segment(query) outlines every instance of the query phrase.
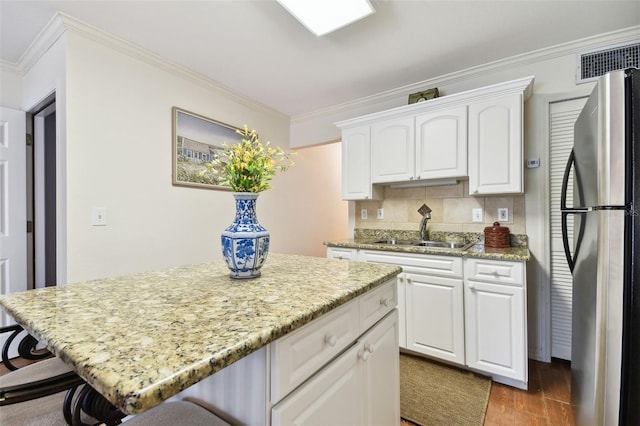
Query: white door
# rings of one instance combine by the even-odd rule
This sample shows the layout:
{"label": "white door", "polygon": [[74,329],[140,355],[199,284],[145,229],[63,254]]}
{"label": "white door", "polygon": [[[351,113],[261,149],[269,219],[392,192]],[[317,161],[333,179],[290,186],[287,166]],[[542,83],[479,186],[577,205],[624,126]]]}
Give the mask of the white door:
{"label": "white door", "polygon": [[525,323],[524,290],[520,287],[468,281],[464,291],[466,326],[466,355],[467,365],[474,369],[522,381],[527,381],[527,359],[525,339],[526,334]]}
{"label": "white door", "polygon": [[[550,131],[549,140],[549,183],[550,228],[551,278],[550,282],[551,298],[551,356],[567,360],[571,360],[572,306],[572,276],[567,263],[562,242],[560,204],[562,182],[567,160],[573,147],[574,135],[574,124],[585,103],[587,97],[556,102],[549,105],[549,127]],[[573,193],[573,178],[570,174],[567,198],[568,206],[572,207]],[[569,215],[567,224],[571,247],[573,247],[573,216]]]}
{"label": "white door", "polygon": [[401,182],[414,179],[414,117],[403,117],[373,124],[371,128],[371,183]]}
{"label": "white door", "polygon": [[363,345],[360,357],[365,370],[364,379],[364,387],[362,391],[365,396],[366,415],[365,424],[376,426],[389,426],[400,425],[400,398],[399,367],[398,332],[398,312],[394,309],[386,318],[381,321],[361,339]]}
{"label": "white door", "polygon": [[415,124],[416,174],[416,179],[434,179],[467,176],[467,106],[465,105],[449,109],[417,115]]}
{"label": "white door", "polygon": [[343,200],[355,200],[368,199],[372,198],[372,191],[370,171],[371,162],[370,157],[370,128],[368,125],[350,129],[345,129],[342,133],[342,196]]}
{"label": "white door", "polygon": [[364,370],[360,360],[360,355],[363,349],[363,345],[355,345],[272,408],[272,426],[294,425],[323,426],[329,425],[340,426],[362,425],[364,418],[364,396],[362,391]]}
{"label": "white door", "polygon": [[[27,289],[27,270],[26,257],[27,253],[26,220],[26,121],[24,112],[3,107],[0,107],[0,293],[5,294]],[[6,325],[12,322],[7,314],[0,317],[0,325]]]}
{"label": "white door", "polygon": [[470,195],[517,193],[523,193],[523,103],[521,94],[513,94],[497,98],[475,102],[469,105],[468,140],[468,166]]}
{"label": "white door", "polygon": [[455,279],[407,273],[406,302],[407,348],[418,352],[461,365],[465,365],[464,348],[464,314],[463,281],[459,279]]}

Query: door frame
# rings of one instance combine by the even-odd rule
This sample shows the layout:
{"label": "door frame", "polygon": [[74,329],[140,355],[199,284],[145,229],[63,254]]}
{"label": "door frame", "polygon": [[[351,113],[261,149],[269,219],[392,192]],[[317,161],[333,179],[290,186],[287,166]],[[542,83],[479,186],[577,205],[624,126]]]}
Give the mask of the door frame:
{"label": "door frame", "polygon": [[[56,225],[55,233],[56,245],[56,280],[55,285],[64,285],[67,280],[67,241],[66,212],[67,208],[66,203],[66,147],[64,113],[60,111],[55,88],[31,106],[24,109],[33,116],[33,126],[35,127],[41,124],[44,120],[44,116],[38,117],[43,112],[47,115],[54,111],[49,110],[52,103],[55,109],[56,115],[55,121],[56,125],[55,134],[55,159],[56,181],[55,185],[56,197],[55,205]],[[38,135],[35,136],[33,144],[34,154],[36,150],[38,143],[42,144],[42,139],[38,140]],[[36,171],[34,169],[32,178],[35,178]],[[33,194],[34,201],[39,194]],[[32,132],[36,129],[32,128]]]}
{"label": "door frame", "polygon": [[588,96],[595,85],[591,83],[578,86],[573,91],[549,94],[534,94],[529,100],[526,115],[525,159],[540,158],[540,167],[531,169],[525,168],[525,212],[528,243],[532,256],[531,266],[527,268],[529,326],[529,340],[528,345],[530,358],[545,362],[551,362],[551,286],[550,275],[551,265],[550,218],[550,185],[549,178],[550,130],[549,120],[550,104],[557,102]]}

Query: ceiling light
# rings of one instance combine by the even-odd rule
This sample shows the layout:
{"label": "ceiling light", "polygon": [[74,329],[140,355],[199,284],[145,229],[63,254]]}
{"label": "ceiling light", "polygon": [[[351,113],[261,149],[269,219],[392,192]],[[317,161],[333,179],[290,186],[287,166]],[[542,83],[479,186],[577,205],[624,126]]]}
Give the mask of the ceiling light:
{"label": "ceiling light", "polygon": [[318,36],[321,36],[359,20],[375,12],[375,10],[368,0],[277,0],[282,6],[305,26],[309,30]]}

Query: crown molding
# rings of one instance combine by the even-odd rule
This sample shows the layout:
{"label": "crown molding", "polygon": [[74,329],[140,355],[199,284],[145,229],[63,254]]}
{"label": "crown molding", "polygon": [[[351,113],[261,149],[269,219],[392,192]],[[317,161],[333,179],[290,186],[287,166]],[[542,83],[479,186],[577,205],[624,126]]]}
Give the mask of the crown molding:
{"label": "crown molding", "polygon": [[10,73],[16,74],[16,75],[20,76],[20,70],[17,64],[9,61],[4,60],[0,60],[0,71]]}
{"label": "crown molding", "polygon": [[403,117],[409,114],[416,114],[435,111],[460,105],[465,105],[470,102],[489,98],[493,98],[514,93],[518,93],[522,94],[524,100],[530,96],[535,76],[527,77],[457,93],[425,101],[402,106],[361,116],[354,118],[333,123],[340,128],[347,128],[355,126],[374,123],[382,119],[392,119],[398,117]]}
{"label": "crown molding", "polygon": [[65,26],[62,18],[58,12],[49,21],[19,58],[17,62],[17,67],[19,70],[21,75],[25,75],[65,32]]}
{"label": "crown molding", "polygon": [[636,41],[640,38],[640,26],[635,26],[569,42],[509,57],[466,69],[381,92],[372,95],[291,117],[291,124],[301,123],[350,111],[356,109],[358,110],[401,97],[428,87],[446,86],[477,77],[490,72],[499,72],[517,66],[523,66],[553,59],[572,54],[578,54],[587,49],[598,49],[614,44],[621,44]]}
{"label": "crown molding", "polygon": [[48,49],[66,32],[73,33],[156,67],[211,90],[214,90],[246,106],[285,119],[289,119],[287,115],[236,92],[230,88],[203,75],[166,59],[141,47],[86,23],[62,12],[57,12],[23,54],[15,65],[22,75],[26,74]]}

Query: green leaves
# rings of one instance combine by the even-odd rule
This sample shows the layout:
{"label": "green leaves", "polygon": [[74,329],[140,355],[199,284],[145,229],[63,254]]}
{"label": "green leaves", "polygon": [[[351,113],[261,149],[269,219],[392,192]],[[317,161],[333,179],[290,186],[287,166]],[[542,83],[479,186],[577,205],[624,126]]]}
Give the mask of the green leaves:
{"label": "green leaves", "polygon": [[235,192],[261,192],[270,188],[270,182],[276,172],[283,172],[296,164],[289,157],[296,156],[295,152],[287,154],[279,147],[269,147],[270,143],[262,144],[255,130],[249,130],[247,125],[242,129],[235,131],[242,136],[242,140],[231,146],[225,143],[223,152],[216,156],[212,162],[207,164],[207,168],[212,174],[220,176],[220,182],[224,185],[230,186]]}

